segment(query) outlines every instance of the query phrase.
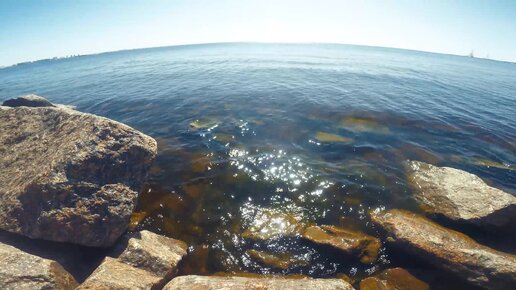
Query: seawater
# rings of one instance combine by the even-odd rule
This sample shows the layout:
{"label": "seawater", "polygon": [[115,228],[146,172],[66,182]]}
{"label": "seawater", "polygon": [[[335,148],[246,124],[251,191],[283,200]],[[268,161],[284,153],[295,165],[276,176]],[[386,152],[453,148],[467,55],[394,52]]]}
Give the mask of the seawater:
{"label": "seawater", "polygon": [[[462,169],[480,176],[490,184],[514,194],[516,179],[516,64],[482,59],[385,48],[322,44],[254,44],[236,43],[180,46],[127,51],[36,62],[0,69],[0,100],[31,93],[44,96],[53,102],[77,106],[78,110],[103,116],[128,124],[158,140],[159,152],[131,223],[134,230],[146,229],[186,241],[190,246],[190,256],[182,265],[182,274],[212,274],[218,272],[239,272],[301,274],[317,277],[330,277],[343,273],[359,279],[386,268],[402,266],[439,289],[472,289],[420,260],[383,244],[379,261],[365,265],[355,257],[304,241],[297,236],[298,224],[325,224],[351,227],[384,239],[382,233],[368,220],[368,211],[401,208],[421,212],[407,187],[403,161],[412,159]],[[479,229],[443,221],[447,226],[465,232],[480,242],[504,251],[515,253],[514,237],[505,233],[488,233]],[[245,252],[251,249],[285,255],[297,262],[287,269],[278,269],[261,264]],[[249,238],[249,233],[257,230],[263,235],[263,240]]]}

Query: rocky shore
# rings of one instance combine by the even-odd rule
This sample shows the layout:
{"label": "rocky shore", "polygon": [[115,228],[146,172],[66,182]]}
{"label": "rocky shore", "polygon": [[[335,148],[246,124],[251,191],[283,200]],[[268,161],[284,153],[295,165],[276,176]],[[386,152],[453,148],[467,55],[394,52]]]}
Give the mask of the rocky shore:
{"label": "rocky shore", "polygon": [[[185,242],[147,231],[127,231],[138,198],[158,149],[154,139],[130,127],[115,121],[54,104],[39,96],[29,95],[5,101],[0,108],[0,241],[0,289],[262,289],[429,290],[429,285],[408,270],[396,267],[376,272],[358,282],[343,274],[327,279],[300,276],[286,276],[224,273],[210,276],[180,275],[180,268],[189,251]],[[261,213],[265,217],[284,220],[289,233],[317,246],[337,251],[366,265],[377,262],[383,245],[391,246],[408,255],[416,257],[474,286],[489,289],[512,289],[516,287],[516,256],[483,245],[463,233],[444,227],[435,218],[443,218],[452,223],[464,223],[482,227],[510,227],[515,224],[516,198],[511,194],[490,186],[477,176],[458,169],[436,166],[418,161],[406,161],[407,180],[414,201],[420,205],[424,215],[400,209],[372,210],[368,215],[382,234],[374,235],[347,226],[305,224],[273,211]],[[273,254],[265,251],[249,250],[245,254],[260,263],[276,269],[286,269],[299,262],[287,254]],[[267,240],[276,236],[272,223],[263,223],[247,229],[242,235],[251,240]],[[99,258],[92,260],[89,271],[73,266],[75,248],[95,250]]]}

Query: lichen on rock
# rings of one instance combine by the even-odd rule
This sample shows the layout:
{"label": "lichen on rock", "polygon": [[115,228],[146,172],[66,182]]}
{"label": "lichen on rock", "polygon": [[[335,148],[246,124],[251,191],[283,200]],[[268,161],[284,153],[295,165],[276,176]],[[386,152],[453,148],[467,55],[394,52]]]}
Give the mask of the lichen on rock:
{"label": "lichen on rock", "polygon": [[106,247],[112,245],[115,241],[126,229],[138,195],[157,150],[155,140],[130,127],[115,121],[61,107],[4,107],[0,112],[0,198],[0,228],[12,232],[35,238],[74,243],[89,246]]}

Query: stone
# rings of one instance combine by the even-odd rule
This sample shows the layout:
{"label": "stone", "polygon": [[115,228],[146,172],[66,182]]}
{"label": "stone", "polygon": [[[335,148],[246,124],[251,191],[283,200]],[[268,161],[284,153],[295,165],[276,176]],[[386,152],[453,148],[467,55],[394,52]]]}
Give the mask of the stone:
{"label": "stone", "polygon": [[302,235],[303,238],[317,244],[326,245],[333,247],[337,249],[353,255],[357,255],[363,263],[369,264],[374,262],[377,260],[381,246],[381,243],[379,239],[356,230],[340,228],[333,226],[323,225],[321,226],[311,226],[306,229]]}
{"label": "stone", "polygon": [[409,161],[406,166],[408,170],[408,183],[414,192],[414,197],[422,206],[427,213],[440,215],[455,221],[463,221],[473,223],[479,225],[487,225],[502,226],[516,218],[516,197],[499,189],[490,186],[477,176],[461,170],[448,167],[439,167],[419,161]]}
{"label": "stone", "polygon": [[256,261],[265,266],[276,269],[286,270],[292,266],[307,265],[308,262],[303,260],[297,259],[292,255],[288,253],[284,253],[274,254],[253,249],[246,252],[252,259]]}
{"label": "stone", "polygon": [[348,137],[340,136],[342,135],[333,134],[325,132],[318,131],[315,136],[315,139],[320,142],[325,142],[329,143],[338,142],[348,143],[353,141],[353,139]]}
{"label": "stone", "polygon": [[21,96],[16,98],[10,99],[3,102],[2,106],[13,107],[18,107],[22,106],[31,107],[54,107],[56,106],[44,98],[36,95],[31,94],[29,95]]}
{"label": "stone", "polygon": [[284,237],[290,237],[299,235],[303,231],[306,226],[303,221],[303,217],[301,213],[297,212],[297,210],[283,210],[272,208],[256,208],[245,208],[243,213],[244,219],[250,218],[249,225],[242,234],[242,237],[255,240],[263,240],[276,239]]}
{"label": "stone", "polygon": [[80,244],[85,246],[104,247],[111,246],[126,230],[138,196],[151,164],[156,154],[157,148],[155,140],[130,127],[115,121],[63,107],[40,107],[36,108],[22,107],[0,109],[0,201],[0,229],[34,238]]}
{"label": "stone", "polygon": [[411,274],[407,270],[400,268],[392,268],[382,271],[382,272],[371,277],[366,278],[360,282],[360,290],[429,290],[430,288],[428,284],[418,279]]}
{"label": "stone", "polygon": [[180,276],[172,279],[162,290],[217,290],[221,289],[228,290],[238,290],[242,289],[251,290],[306,290],[324,290],[328,289],[337,290],[350,290],[354,289],[350,284],[340,279],[299,279],[277,278],[260,278],[236,277],[206,276],[200,276],[191,275],[187,276]]}
{"label": "stone", "polygon": [[420,257],[429,263],[448,271],[473,284],[489,289],[512,289],[516,280],[516,255],[501,252],[482,245],[462,233],[448,229],[424,217],[405,210],[394,209],[387,211],[371,213],[371,218],[374,223],[384,229],[389,236],[387,240],[393,243],[401,249]]}
{"label": "stone", "polygon": [[123,247],[122,251],[118,256],[117,260],[132,266],[149,272],[156,276],[164,278],[169,278],[176,273],[178,263],[187,253],[187,244],[181,241],[167,237],[145,230],[143,231],[126,235],[121,243]]}
{"label": "stone", "polygon": [[151,289],[159,289],[162,285],[162,279],[144,270],[136,268],[110,257],[106,257],[100,266],[76,289],[79,290],[109,290],[120,290],[125,289],[129,290],[136,289],[146,290]]}
{"label": "stone", "polygon": [[34,289],[74,289],[77,285],[75,279],[58,263],[52,260],[42,258],[22,251],[12,246],[0,243],[0,289],[25,289],[29,290]]}

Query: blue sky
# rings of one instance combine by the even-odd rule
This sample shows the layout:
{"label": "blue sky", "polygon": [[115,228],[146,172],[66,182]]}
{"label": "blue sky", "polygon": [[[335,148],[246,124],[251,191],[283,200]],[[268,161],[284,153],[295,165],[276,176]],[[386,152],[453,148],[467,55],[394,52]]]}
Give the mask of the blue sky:
{"label": "blue sky", "polygon": [[75,54],[86,54],[126,49],[196,43],[249,41],[264,42],[324,42],[357,44],[392,47],[464,55],[474,50],[476,56],[516,62],[516,1],[440,0],[423,1],[413,0],[402,1],[286,0],[259,0],[255,1],[235,0],[181,0],[173,1],[139,0],[113,1],[87,0],[62,1],[50,0],[0,0],[0,67],[21,62]]}

